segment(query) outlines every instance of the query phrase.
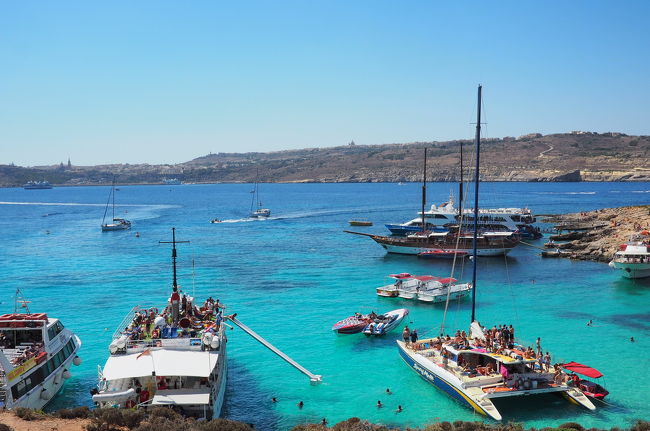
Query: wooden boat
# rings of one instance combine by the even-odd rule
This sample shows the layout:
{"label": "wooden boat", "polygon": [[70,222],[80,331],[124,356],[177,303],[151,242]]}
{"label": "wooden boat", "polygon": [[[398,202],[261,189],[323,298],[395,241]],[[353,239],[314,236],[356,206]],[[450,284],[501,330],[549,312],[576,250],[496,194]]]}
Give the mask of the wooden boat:
{"label": "wooden boat", "polygon": [[453,250],[436,249],[438,250],[433,250],[422,252],[417,255],[419,258],[430,259],[453,259],[454,257],[458,257],[463,258],[469,256],[469,254],[467,251],[451,249]]}
{"label": "wooden boat", "polygon": [[376,336],[385,334],[396,328],[409,313],[408,309],[405,308],[401,309],[393,310],[377,316],[361,331],[366,335],[371,335]]}
{"label": "wooden boat", "polygon": [[349,223],[350,226],[373,226],[373,222],[364,220],[350,220]]}

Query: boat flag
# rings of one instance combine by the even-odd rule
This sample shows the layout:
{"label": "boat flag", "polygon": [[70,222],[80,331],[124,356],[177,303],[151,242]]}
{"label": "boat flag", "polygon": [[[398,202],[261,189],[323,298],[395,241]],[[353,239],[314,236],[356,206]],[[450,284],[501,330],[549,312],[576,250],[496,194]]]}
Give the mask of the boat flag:
{"label": "boat flag", "polygon": [[143,356],[147,355],[151,356],[151,352],[150,348],[148,348],[145,350],[136,357],[136,360]]}

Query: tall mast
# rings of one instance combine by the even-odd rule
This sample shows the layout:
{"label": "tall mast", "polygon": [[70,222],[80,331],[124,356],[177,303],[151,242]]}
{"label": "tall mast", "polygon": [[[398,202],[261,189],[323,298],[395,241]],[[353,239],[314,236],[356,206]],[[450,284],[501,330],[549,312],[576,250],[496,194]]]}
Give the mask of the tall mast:
{"label": "tall mast", "polygon": [[191,241],[176,241],[175,236],[175,229],[173,226],[172,231],[172,242],[166,241],[159,241],[159,243],[172,244],[172,253],[173,275],[173,287],[176,288],[178,287],[177,282],[177,270],[176,261],[177,257],[176,244],[179,243],[188,243]]}
{"label": "tall mast", "polygon": [[421,208],[422,214],[422,232],[426,231],[425,213],[426,197],[426,177],[427,155],[427,148],[424,148],[424,163],[423,174],[422,197]]}
{"label": "tall mast", "polygon": [[463,144],[460,140],[460,174],[459,193],[458,210],[459,220],[459,224],[462,220],[464,196],[464,192],[463,188],[464,186],[463,171],[464,166],[463,163]]}
{"label": "tall mast", "polygon": [[115,178],[114,176],[112,183],[112,207],[113,221],[115,218]]}
{"label": "tall mast", "polygon": [[480,155],[480,142],[481,120],[481,101],[482,87],[480,84],[478,88],[477,113],[476,132],[475,140],[476,150],[475,186],[474,213],[473,251],[472,295],[472,305],[471,322],[475,322],[476,294],[477,257],[477,236],[478,228],[479,206],[479,177]]}

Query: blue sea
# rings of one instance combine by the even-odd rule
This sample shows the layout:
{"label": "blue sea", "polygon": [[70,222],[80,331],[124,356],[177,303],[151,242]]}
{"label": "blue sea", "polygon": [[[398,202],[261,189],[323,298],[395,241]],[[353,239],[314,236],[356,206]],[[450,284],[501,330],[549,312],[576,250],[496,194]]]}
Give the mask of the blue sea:
{"label": "blue sea", "polygon": [[[331,424],[354,416],[391,426],[421,426],[439,421],[485,420],[421,379],[400,360],[394,340],[400,336],[399,330],[382,338],[333,334],[333,323],[356,312],[381,312],[404,307],[411,309],[407,324],[422,336],[438,334],[444,306],[377,297],[374,288],[387,283],[386,275],[398,272],[449,276],[452,263],[419,260],[411,256],[390,255],[368,238],[343,233],[350,219],[363,218],[375,222],[373,227],[352,230],[385,234],[383,224],[414,219],[420,201],[420,184],[261,184],[260,193],[264,206],[273,210],[269,220],[248,221],[251,184],[123,186],[116,193],[116,213],[134,222],[131,231],[101,233],[100,226],[109,187],[58,187],[51,190],[0,189],[1,312],[13,312],[13,293],[18,287],[31,302],[30,309],[57,317],[82,338],[81,363],[49,409],[92,404],[89,391],[96,383],[97,367],[106,361],[111,334],[134,305],[163,305],[171,290],[170,246],[171,228],[176,226],[178,239],[192,242],[179,245],[179,281],[184,291],[202,300],[208,296],[220,299],[241,320],[315,374],[323,375],[323,383],[316,385],[236,327],[228,333],[229,373],[224,416],[256,425],[259,430],[286,430],[297,424],[325,419]],[[507,258],[482,258],[478,260],[477,317],[484,325],[514,324],[518,336],[532,344],[540,336],[543,349],[551,351],[554,362],[574,360],[594,367],[605,373],[604,384],[612,394],[592,413],[553,396],[498,404],[505,419],[539,427],[577,421],[587,427],[629,426],[635,418],[650,418],[648,396],[650,368],[650,281],[629,281],[603,263],[540,258],[538,249],[520,244]],[[650,203],[650,183],[481,183],[481,206],[529,206],[536,214],[572,212]],[[451,303],[446,327],[468,329],[470,301]],[[457,185],[435,182],[429,186],[430,203],[443,203]],[[454,276],[468,281],[472,271],[467,263]],[[209,224],[216,216],[225,222]],[[376,408],[379,399],[386,407]]]}

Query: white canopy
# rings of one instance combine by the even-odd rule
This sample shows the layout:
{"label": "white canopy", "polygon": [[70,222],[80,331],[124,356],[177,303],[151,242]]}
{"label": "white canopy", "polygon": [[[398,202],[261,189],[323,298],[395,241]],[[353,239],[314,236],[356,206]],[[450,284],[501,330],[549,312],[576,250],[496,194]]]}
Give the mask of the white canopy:
{"label": "white canopy", "polygon": [[157,392],[152,401],[152,405],[168,405],[172,404],[181,405],[193,405],[208,404],[210,396],[210,388],[203,389],[191,389],[169,390],[157,391]]}
{"label": "white canopy", "polygon": [[105,365],[103,371],[103,377],[110,380],[151,376],[154,371],[157,376],[185,376],[208,377],[216,365],[219,353],[209,351],[182,351],[161,349],[163,350],[151,350],[147,352],[124,355],[111,355]]}

